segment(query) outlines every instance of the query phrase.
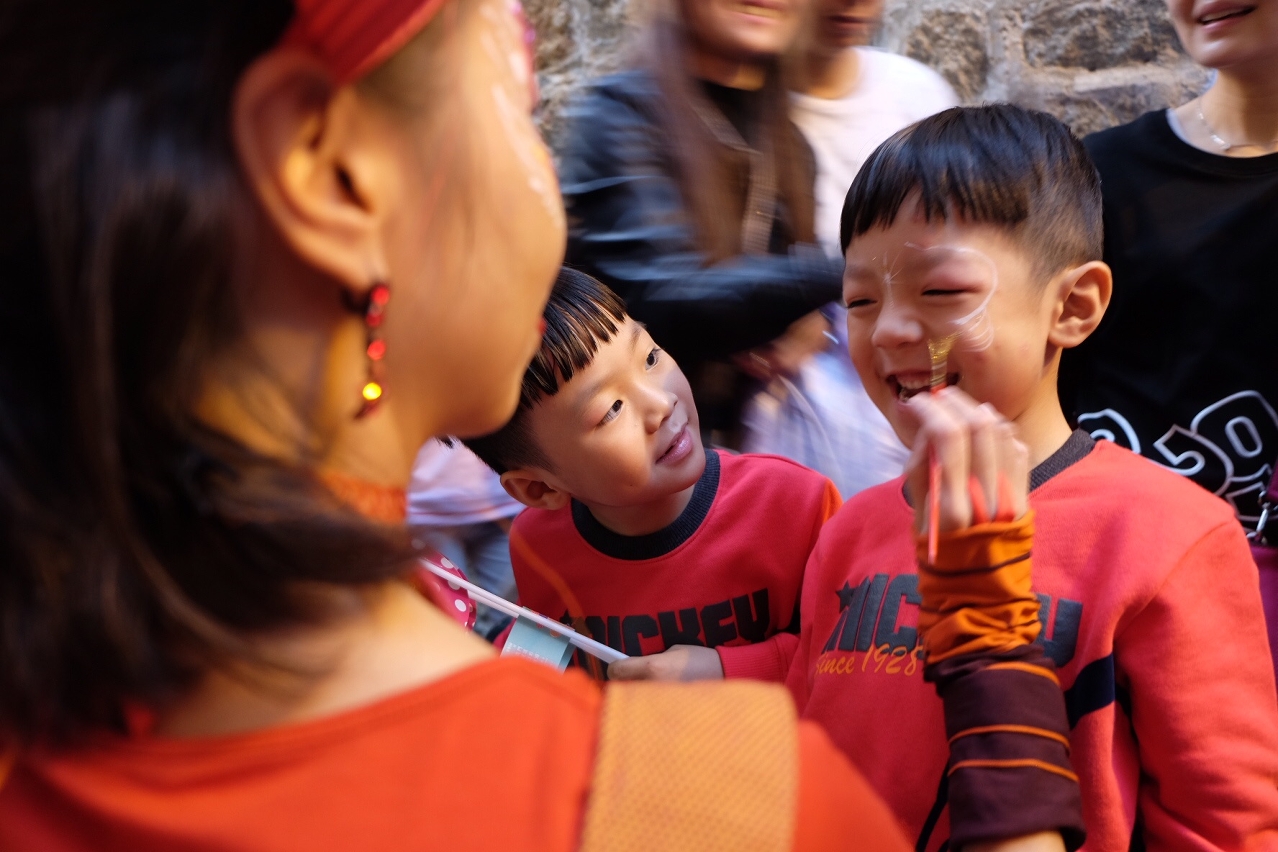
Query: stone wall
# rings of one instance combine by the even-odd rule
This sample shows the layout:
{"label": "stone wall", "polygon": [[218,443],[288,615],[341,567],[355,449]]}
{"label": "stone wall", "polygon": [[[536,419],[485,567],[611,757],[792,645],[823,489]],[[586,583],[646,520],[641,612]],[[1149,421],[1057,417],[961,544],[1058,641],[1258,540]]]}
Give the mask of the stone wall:
{"label": "stone wall", "polygon": [[632,0],[523,0],[524,9],[537,31],[537,68],[542,97],[538,120],[542,130],[553,147],[557,148],[562,126],[563,108],[582,84],[597,76],[616,70],[622,63],[635,28],[631,7]]}
{"label": "stone wall", "polygon": [[965,101],[1007,100],[1052,112],[1082,134],[1132,120],[1144,112],[1184,102],[1202,92],[1209,80],[1208,73],[1194,65],[1180,48],[1162,0],[896,0],[889,5],[880,39],[884,46],[929,64],[948,78]]}
{"label": "stone wall", "polygon": [[[1007,100],[1050,111],[1084,134],[1135,118],[1144,112],[1188,100],[1205,89],[1210,77],[1182,54],[1162,0],[888,0],[880,43],[932,66],[948,78],[965,101]],[[541,124],[553,146],[560,139],[563,105],[587,79],[620,66],[633,26],[632,0],[525,0],[525,7],[538,30],[538,64],[543,93]]]}

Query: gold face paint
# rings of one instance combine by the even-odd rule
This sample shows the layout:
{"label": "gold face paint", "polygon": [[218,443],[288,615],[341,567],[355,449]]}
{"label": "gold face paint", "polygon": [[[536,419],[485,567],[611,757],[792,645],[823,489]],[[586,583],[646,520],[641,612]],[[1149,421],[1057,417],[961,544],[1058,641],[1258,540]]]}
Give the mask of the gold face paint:
{"label": "gold face paint", "polygon": [[930,389],[934,392],[945,386],[946,378],[946,366],[950,352],[959,335],[955,333],[938,340],[929,339],[927,343],[930,357],[931,369]]}

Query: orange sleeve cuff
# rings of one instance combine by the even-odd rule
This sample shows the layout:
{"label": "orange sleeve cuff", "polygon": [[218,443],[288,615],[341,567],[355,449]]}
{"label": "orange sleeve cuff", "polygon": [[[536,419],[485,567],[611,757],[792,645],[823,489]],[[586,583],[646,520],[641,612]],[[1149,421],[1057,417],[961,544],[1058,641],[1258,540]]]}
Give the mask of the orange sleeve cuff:
{"label": "orange sleeve cuff", "polygon": [[1031,548],[1034,528],[1032,511],[1016,521],[984,523],[939,536],[936,564],[928,564],[926,536],[919,537],[915,546],[919,565],[919,590],[921,597],[919,627],[929,663],[968,653],[1005,651],[1034,642],[1039,632],[1039,603],[1031,588]]}

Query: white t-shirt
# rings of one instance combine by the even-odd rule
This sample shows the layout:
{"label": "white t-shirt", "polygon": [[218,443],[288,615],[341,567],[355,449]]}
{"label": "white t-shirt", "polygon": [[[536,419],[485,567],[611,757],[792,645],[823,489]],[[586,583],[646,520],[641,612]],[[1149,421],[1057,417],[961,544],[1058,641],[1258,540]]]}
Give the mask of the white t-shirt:
{"label": "white t-shirt", "polygon": [[420,451],[416,459],[407,496],[409,525],[418,526],[463,526],[512,517],[524,507],[505,492],[496,474],[466,447],[455,441],[451,448],[432,438]]}
{"label": "white t-shirt", "polygon": [[819,242],[833,255],[839,255],[839,227],[844,199],[853,179],[871,152],[894,133],[923,118],[958,104],[959,100],[950,85],[935,71],[909,58],[872,48],[856,48],[860,62],[859,76],[854,89],[841,99],[826,99],[797,94],[792,95],[791,117],[814,150],[817,165],[816,196],[816,234]]}

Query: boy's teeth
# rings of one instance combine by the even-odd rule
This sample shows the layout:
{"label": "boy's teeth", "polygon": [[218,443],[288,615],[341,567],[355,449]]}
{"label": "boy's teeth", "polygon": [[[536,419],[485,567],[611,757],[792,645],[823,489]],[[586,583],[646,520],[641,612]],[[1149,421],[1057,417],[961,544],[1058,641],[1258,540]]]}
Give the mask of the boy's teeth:
{"label": "boy's teeth", "polygon": [[[930,389],[932,385],[930,379],[919,379],[903,380],[898,377],[891,377],[897,386],[898,398],[905,400]],[[947,374],[945,383],[948,387],[958,384],[959,374]]]}
{"label": "boy's teeth", "polygon": [[930,383],[925,381],[919,382],[902,381],[897,379],[898,391],[898,399],[907,400],[918,393],[929,389]]}

